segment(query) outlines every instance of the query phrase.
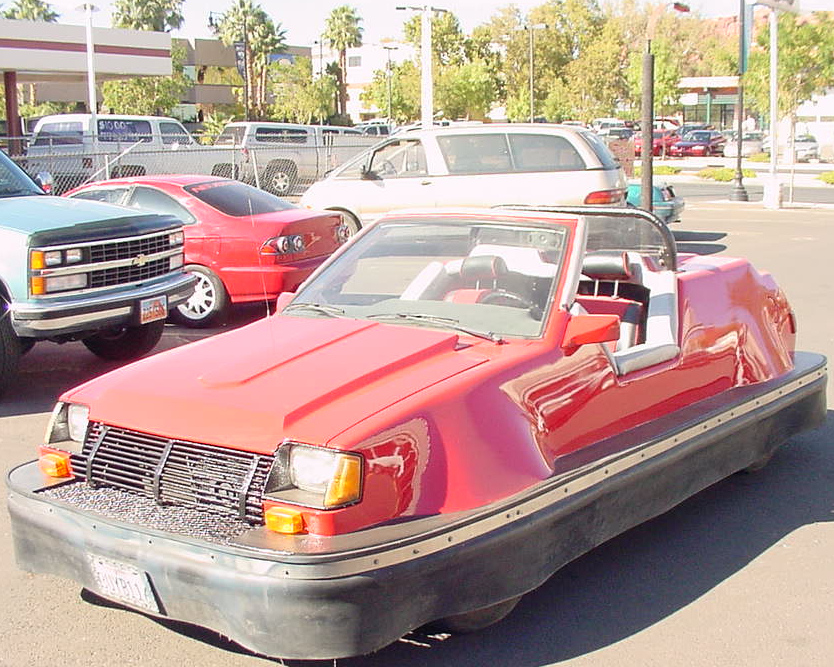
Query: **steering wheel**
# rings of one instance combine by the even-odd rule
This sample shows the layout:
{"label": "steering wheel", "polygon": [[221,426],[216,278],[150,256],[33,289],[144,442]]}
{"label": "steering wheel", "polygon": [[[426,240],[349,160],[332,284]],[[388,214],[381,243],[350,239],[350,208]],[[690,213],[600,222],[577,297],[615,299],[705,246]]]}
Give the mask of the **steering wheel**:
{"label": "steering wheel", "polygon": [[534,303],[517,294],[500,289],[496,289],[488,293],[481,298],[479,302],[485,304],[501,305],[519,308],[525,308],[529,309],[538,308]]}
{"label": "steering wheel", "polygon": [[397,172],[396,168],[391,161],[386,159],[381,161],[379,165],[378,172],[382,175],[395,175]]}

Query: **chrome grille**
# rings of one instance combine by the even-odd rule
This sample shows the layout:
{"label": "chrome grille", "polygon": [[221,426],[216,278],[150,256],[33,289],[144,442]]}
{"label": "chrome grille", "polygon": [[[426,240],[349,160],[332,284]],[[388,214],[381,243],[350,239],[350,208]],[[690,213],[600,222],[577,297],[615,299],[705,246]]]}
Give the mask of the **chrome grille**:
{"label": "chrome grille", "polygon": [[120,240],[93,245],[90,248],[90,262],[94,263],[133,258],[140,255],[150,255],[171,249],[169,237],[169,232],[161,235]]}
{"label": "chrome grille", "polygon": [[154,500],[157,504],[192,507],[222,515],[237,517],[253,523],[263,523],[261,496],[274,457],[196,443],[181,441],[93,423],[90,428],[82,455],[74,456],[72,462],[76,478],[86,480],[89,486],[114,488],[136,493]]}
{"label": "chrome grille", "polygon": [[164,258],[158,260],[150,261],[142,266],[136,266],[132,265],[113,267],[107,269],[94,271],[90,275],[90,287],[95,288],[142,281],[167,274],[170,270],[170,258]]}

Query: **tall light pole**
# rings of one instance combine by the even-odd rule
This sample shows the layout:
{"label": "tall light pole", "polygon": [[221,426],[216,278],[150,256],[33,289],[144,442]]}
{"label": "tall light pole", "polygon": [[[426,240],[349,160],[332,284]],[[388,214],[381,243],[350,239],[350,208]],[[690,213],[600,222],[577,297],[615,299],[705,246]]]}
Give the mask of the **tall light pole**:
{"label": "tall light pole", "polygon": [[447,10],[427,5],[422,6],[397,6],[396,10],[409,10],[421,12],[421,124],[425,129],[433,126],[433,89],[432,66],[432,18],[435,13],[445,13]]}
{"label": "tall light pole", "polygon": [[383,46],[386,52],[387,62],[387,67],[386,71],[387,77],[387,102],[388,100],[387,119],[390,124],[392,117],[392,81],[391,52],[399,48],[395,46]]}
{"label": "tall light pole", "polygon": [[653,39],[657,21],[661,12],[669,5],[677,12],[686,13],[690,12],[688,4],[680,2],[662,4],[654,10],[650,15],[647,22],[647,29],[646,50],[644,54],[642,65],[641,135],[641,192],[640,207],[650,212],[654,209],[652,205],[653,183],[653,141],[654,119],[654,57],[651,51],[651,40]]}
{"label": "tall light pole", "polygon": [[739,45],[737,119],[736,118],[737,142],[736,171],[733,188],[728,199],[732,201],[748,201],[749,197],[743,183],[742,155],[743,139],[744,96],[743,87],[743,76],[746,70],[747,51],[746,16],[746,5],[745,0],[739,0]]}
{"label": "tall light pole", "polygon": [[534,102],[534,31],[548,28],[547,24],[540,23],[538,24],[528,24],[514,29],[519,31],[523,30],[528,32],[528,46],[529,60],[528,64],[529,76],[529,100],[530,104],[529,119],[530,124],[534,122],[534,113],[535,111]]}
{"label": "tall light pole", "polygon": [[782,199],[781,184],[779,180],[777,168],[778,152],[778,11],[800,12],[793,4],[794,0],[746,0],[751,5],[761,5],[770,8],[769,23],[770,70],[769,74],[770,80],[770,164],[769,176],[764,185],[763,205],[769,209],[781,209]]}
{"label": "tall light pole", "polygon": [[98,11],[97,7],[90,3],[86,3],[77,8],[86,12],[86,45],[87,67],[88,99],[88,103],[91,115],[91,124],[94,136],[98,133],[97,118],[97,102],[95,76],[94,55],[94,47],[92,35],[92,16],[93,12]]}

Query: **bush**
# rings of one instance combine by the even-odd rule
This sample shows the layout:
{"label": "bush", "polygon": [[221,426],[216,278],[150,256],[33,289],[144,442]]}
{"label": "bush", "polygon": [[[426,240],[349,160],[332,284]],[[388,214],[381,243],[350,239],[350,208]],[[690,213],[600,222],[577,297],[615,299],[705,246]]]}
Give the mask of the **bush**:
{"label": "bush", "polygon": [[[728,167],[709,167],[698,171],[697,176],[704,179],[709,179],[724,182],[730,182],[735,178],[736,170]],[[756,174],[755,170],[745,169],[742,172],[744,178],[754,178]]]}
{"label": "bush", "polygon": [[758,162],[763,163],[770,162],[770,155],[767,153],[760,153],[754,154],[746,158],[753,162]]}
{"label": "bush", "polygon": [[[654,166],[652,171],[653,175],[675,175],[680,173],[681,169],[680,167],[664,165]],[[641,167],[637,165],[634,169],[634,177],[641,177]]]}
{"label": "bush", "polygon": [[830,171],[828,172],[824,172],[819,175],[818,178],[825,183],[832,185],[834,185],[834,171]]}

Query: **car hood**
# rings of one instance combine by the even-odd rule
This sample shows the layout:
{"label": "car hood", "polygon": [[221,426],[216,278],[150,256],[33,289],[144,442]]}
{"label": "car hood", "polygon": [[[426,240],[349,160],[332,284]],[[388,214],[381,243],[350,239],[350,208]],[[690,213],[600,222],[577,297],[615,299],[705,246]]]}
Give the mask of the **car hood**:
{"label": "car hood", "polygon": [[33,233],[58,229],[81,224],[102,222],[117,219],[123,220],[133,217],[147,217],[147,213],[136,211],[100,202],[43,195],[26,196],[0,199],[0,227],[28,233]]}
{"label": "car hood", "polygon": [[436,330],[349,319],[323,319],[276,315],[237,330],[156,355],[110,373],[65,394],[65,399],[90,405],[90,420],[168,437],[270,454],[285,438],[323,445],[357,422],[425,388],[486,361],[475,347],[459,349],[457,334]]}

